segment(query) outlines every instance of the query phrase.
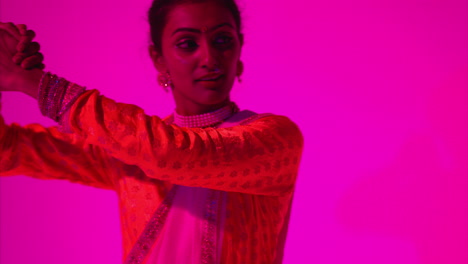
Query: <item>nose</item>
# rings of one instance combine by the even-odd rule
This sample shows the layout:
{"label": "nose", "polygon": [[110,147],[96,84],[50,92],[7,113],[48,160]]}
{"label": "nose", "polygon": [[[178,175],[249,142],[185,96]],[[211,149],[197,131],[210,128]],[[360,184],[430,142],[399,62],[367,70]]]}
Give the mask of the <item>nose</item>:
{"label": "nose", "polygon": [[201,59],[201,67],[206,69],[210,71],[219,71],[219,62],[217,56],[217,52],[215,48],[207,41],[206,42],[205,40],[200,48],[201,55],[200,53]]}

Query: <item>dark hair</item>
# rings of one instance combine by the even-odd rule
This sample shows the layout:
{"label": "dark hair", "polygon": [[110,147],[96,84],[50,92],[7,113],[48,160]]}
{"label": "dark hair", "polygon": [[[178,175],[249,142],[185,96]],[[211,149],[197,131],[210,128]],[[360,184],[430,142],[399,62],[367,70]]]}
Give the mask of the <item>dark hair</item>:
{"label": "dark hair", "polygon": [[182,4],[191,3],[214,2],[228,9],[231,13],[233,17],[236,24],[239,36],[242,40],[241,27],[241,21],[240,12],[235,0],[154,0],[150,9],[148,13],[150,28],[151,39],[157,51],[161,53],[162,51],[162,47],[161,43],[163,29],[167,22],[167,17],[171,10],[176,6]]}

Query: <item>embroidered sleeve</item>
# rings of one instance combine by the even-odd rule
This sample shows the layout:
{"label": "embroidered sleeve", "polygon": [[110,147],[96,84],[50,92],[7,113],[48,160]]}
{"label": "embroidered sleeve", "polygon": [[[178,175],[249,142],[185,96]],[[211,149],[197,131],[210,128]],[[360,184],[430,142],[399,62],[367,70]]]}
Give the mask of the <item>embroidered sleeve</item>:
{"label": "embroidered sleeve", "polygon": [[56,127],[46,128],[38,124],[34,124],[23,127],[16,124],[6,125],[0,114],[0,176],[25,175],[43,179],[65,179],[70,181],[106,189],[114,189],[114,184],[113,173],[109,173],[109,156],[101,149],[85,143],[76,136],[59,132]]}
{"label": "embroidered sleeve", "polygon": [[227,128],[181,128],[174,125],[167,125],[158,117],[145,115],[142,109],[133,105],[117,103],[100,95],[97,90],[90,90],[81,95],[68,113],[66,126],[76,133],[86,138],[86,140],[105,149],[114,157],[126,163],[139,166],[148,176],[181,185],[203,187],[227,191],[269,195],[281,195],[292,191],[297,174],[303,143],[302,135],[297,126],[286,117],[272,116],[262,118],[248,124]]}

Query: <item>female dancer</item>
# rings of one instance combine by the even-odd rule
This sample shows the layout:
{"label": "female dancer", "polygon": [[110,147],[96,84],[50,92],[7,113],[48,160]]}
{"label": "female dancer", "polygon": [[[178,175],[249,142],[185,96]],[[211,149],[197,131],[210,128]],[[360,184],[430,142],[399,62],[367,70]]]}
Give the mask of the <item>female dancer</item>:
{"label": "female dancer", "polygon": [[176,105],[175,113],[163,119],[147,115],[137,106],[119,103],[100,95],[97,90],[89,90],[40,69],[24,70],[13,62],[15,38],[3,33],[1,37],[4,46],[0,50],[0,91],[20,91],[37,99],[43,114],[59,122],[59,127],[46,128],[39,125],[19,126],[15,124],[5,125],[0,116],[0,175],[28,175],[39,178],[65,179],[97,187],[115,190],[119,198],[124,246],[124,259],[126,263],[281,263],[294,189],[303,143],[302,135],[296,125],[286,117],[269,114],[256,114],[250,111],[240,111],[229,96],[235,78],[242,74],[243,66],[240,57],[243,40],[239,10],[234,0],[155,0],[149,12],[152,42],[150,55],[159,73],[158,80],[163,87],[172,91]]}

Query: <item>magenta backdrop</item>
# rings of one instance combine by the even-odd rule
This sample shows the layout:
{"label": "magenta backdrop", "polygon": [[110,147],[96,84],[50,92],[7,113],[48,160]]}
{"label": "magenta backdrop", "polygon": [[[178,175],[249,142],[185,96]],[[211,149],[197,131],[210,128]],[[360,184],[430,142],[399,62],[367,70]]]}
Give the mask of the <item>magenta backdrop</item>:
{"label": "magenta backdrop", "polygon": [[[468,167],[468,80],[468,5],[466,0],[369,0],[291,1],[241,0],[244,16],[246,40],[242,58],[246,66],[243,82],[234,88],[233,97],[242,108],[286,115],[299,124],[305,136],[305,150],[297,186],[284,263],[435,264],[466,264],[468,260]],[[78,83],[101,90],[104,94],[119,101],[138,104],[150,113],[163,116],[171,112],[174,106],[170,94],[165,94],[155,81],[156,73],[147,55],[148,33],[145,15],[151,1],[124,1],[0,0],[0,19],[4,22],[24,23],[36,31],[44,53],[47,69]],[[0,264],[120,263],[122,254],[116,195],[111,192],[59,181],[40,181],[21,176],[0,179]],[[3,114],[8,122],[54,124],[40,116],[35,101],[21,94],[5,93]]]}

